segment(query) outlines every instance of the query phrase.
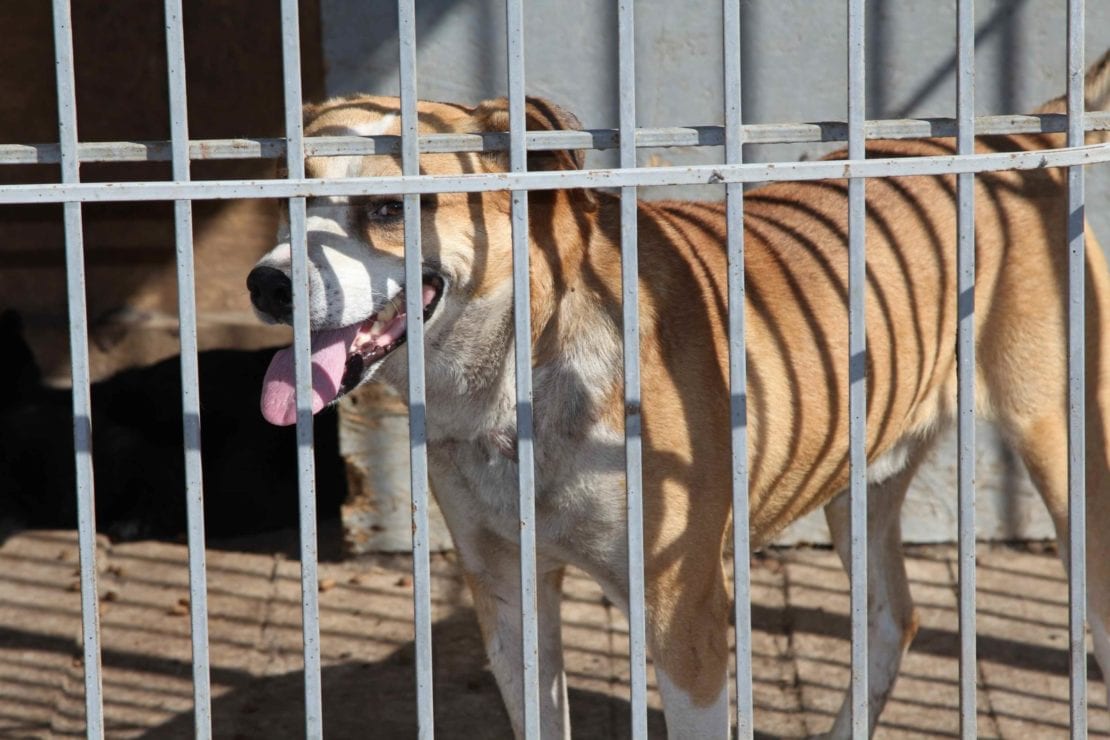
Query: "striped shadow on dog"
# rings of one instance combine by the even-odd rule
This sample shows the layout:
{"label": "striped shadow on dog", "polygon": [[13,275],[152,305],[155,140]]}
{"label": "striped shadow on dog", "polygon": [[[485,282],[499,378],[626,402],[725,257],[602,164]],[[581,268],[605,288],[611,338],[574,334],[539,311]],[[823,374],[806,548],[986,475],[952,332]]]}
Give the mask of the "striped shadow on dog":
{"label": "striped shadow on dog", "polygon": [[[522,727],[521,651],[509,192],[422,195],[423,284],[404,284],[402,203],[398,196],[310,198],[308,209],[314,410],[372,378],[406,390],[405,291],[421,291],[426,329],[428,455],[431,484],[451,530],[473,595],[490,662],[518,736]],[[727,628],[730,602],[721,554],[731,514],[725,220],[721,203],[664,201],[638,203],[647,629],[671,737],[724,737],[729,733]],[[541,717],[544,738],[570,733],[560,639],[560,584],[566,564],[590,573],[619,607],[628,609],[623,430],[619,200],[606,192],[574,189],[530,193],[529,212],[538,538]],[[751,542],[757,548],[806,512],[824,506],[839,555],[848,555],[847,478],[847,186],[844,180],[772,184],[750,192],[744,202]],[[939,432],[953,421],[956,400],[956,236],[955,177],[873,178],[867,186],[867,255],[870,693],[873,729],[917,625],[901,551],[899,509],[914,472]],[[1067,536],[1066,306],[1067,302],[1066,187],[1063,170],[985,173],[976,178],[976,412],[997,424],[1028,466],[1063,541]],[[1086,303],[1088,522],[1095,534],[1110,529],[1107,417],[1110,407],[1110,277],[1101,249],[1088,231]],[[307,135],[398,134],[400,123],[398,99],[356,96],[306,107]],[[263,321],[290,322],[290,238],[284,226],[275,247],[247,277],[253,303]],[[1088,547],[1089,618],[1098,660],[1110,671],[1110,539],[1090,536]],[[493,99],[476,107],[420,102],[421,132],[494,132],[508,129],[507,102]],[[275,425],[295,421],[291,351],[276,354],[262,390],[262,412]],[[309,178],[400,175],[397,157],[308,158]],[[506,172],[505,154],[422,154],[423,174]],[[954,154],[952,140],[871,141],[869,158]],[[978,152],[1004,152],[1064,146],[1062,135],[980,136]],[[527,124],[531,130],[579,128],[575,117],[545,100],[528,99]],[[1087,76],[1087,108],[1110,109],[1110,59],[1104,57]],[[529,171],[581,168],[580,151],[531,152]],[[843,705],[830,735],[849,736],[849,707]],[[1062,100],[1041,109],[1062,112]]]}

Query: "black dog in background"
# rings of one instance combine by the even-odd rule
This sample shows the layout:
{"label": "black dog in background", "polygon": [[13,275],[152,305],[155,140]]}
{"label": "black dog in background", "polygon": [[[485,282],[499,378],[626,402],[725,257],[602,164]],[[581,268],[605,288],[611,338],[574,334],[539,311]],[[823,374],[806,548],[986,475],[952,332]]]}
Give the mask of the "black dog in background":
{"label": "black dog in background", "polygon": [[[92,386],[93,457],[97,528],[116,539],[167,538],[184,533],[186,519],[180,369],[179,358],[174,357],[149,367],[125,371]],[[258,409],[258,389],[274,350],[256,351],[206,351],[199,355],[202,454],[206,529],[209,537],[228,537],[294,526],[298,517],[295,430],[266,424]],[[10,311],[0,316],[0,542],[19,528],[76,528],[76,504],[71,391],[47,388],[24,336],[18,315]],[[346,492],[344,468],[339,455],[335,410],[328,410],[315,417],[317,497],[320,519],[335,518]]]}

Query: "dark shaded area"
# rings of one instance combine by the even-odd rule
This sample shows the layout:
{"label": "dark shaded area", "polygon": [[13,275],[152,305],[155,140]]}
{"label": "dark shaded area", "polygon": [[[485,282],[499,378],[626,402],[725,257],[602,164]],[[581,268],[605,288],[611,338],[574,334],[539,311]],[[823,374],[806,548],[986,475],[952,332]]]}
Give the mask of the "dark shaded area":
{"label": "dark shaded area", "polygon": [[[791,606],[785,610],[752,604],[752,625],[755,630],[784,635],[800,632],[847,640],[851,630],[851,620],[848,615],[819,608]],[[989,635],[979,635],[976,641],[978,659],[1020,669],[1060,676],[1069,675],[1067,647],[1055,648],[1029,644],[1021,641]],[[909,651],[959,660],[959,635],[957,631],[932,627],[921,627],[911,643]],[[1090,653],[1087,660],[1088,677],[1092,681],[1101,680],[1101,672],[1094,656]]]}
{"label": "dark shaded area", "polygon": [[[324,736],[328,738],[414,738],[417,734],[414,646],[409,642],[379,661],[351,660],[322,669]],[[437,736],[498,739],[512,737],[512,729],[492,674],[488,669],[474,613],[467,609],[433,625],[434,708]],[[212,726],[218,738],[272,738],[300,736],[304,726],[304,674],[299,671],[264,678],[217,666],[212,669],[212,681],[234,687],[212,701]],[[571,725],[576,737],[630,737],[628,700],[590,691],[569,689]],[[189,664],[127,652],[104,650],[104,667],[120,667],[170,675],[188,674]],[[73,641],[0,627],[0,646],[23,646],[29,649],[72,653]],[[193,712],[185,712],[141,735],[145,738],[194,738]],[[651,737],[666,737],[663,714],[656,710],[648,710]]]}
{"label": "dark shaded area", "polygon": [[[1028,0],[1012,0],[1011,2],[999,4],[986,19],[977,22],[974,42],[977,48],[982,48],[992,36],[1001,36],[1000,68],[994,78],[1000,107],[995,113],[1015,112],[1017,94],[1015,81],[1022,77],[1018,71],[1024,58],[1017,39],[1018,20]],[[954,50],[942,66],[936,68],[925,81],[921,83],[909,94],[904,103],[897,105],[888,102],[885,93],[874,109],[876,115],[886,115],[896,119],[913,115],[923,101],[945,81],[956,74],[957,64],[957,54]],[[880,69],[881,59],[876,59],[875,69]],[[881,19],[876,26],[877,32],[882,24]],[[881,39],[881,31],[874,36]],[[880,8],[879,19],[884,15]]]}
{"label": "dark shaded area", "polygon": [[[92,385],[94,479],[98,530],[120,540],[177,536],[184,532],[186,517],[183,431],[179,358],[173,357],[149,367],[129,370]],[[295,428],[277,428],[264,421],[257,407],[262,380],[273,350],[201,352],[199,359],[203,475],[207,534],[211,537],[230,537],[295,526],[298,520]],[[17,528],[76,528],[72,392],[45,387],[14,311],[0,315],[0,385],[5,391],[0,397],[0,541]],[[336,415],[333,408],[318,414],[315,425],[317,497],[320,519],[337,518],[346,490],[344,468],[339,455]]]}
{"label": "dark shaded area", "polygon": [[[185,51],[189,135],[194,139],[245,136],[282,136],[284,127],[280,8],[270,0],[184,0],[182,16]],[[78,135],[83,142],[165,140],[170,136],[164,8],[161,3],[142,0],[72,0],[72,19]],[[173,208],[168,202],[86,204],[82,209],[93,372],[152,362],[176,351],[168,343],[148,342],[145,353],[115,352],[99,331],[109,317],[135,309],[176,314],[176,286],[169,269],[174,263]],[[0,309],[17,309],[37,331],[30,342],[46,374],[65,378],[67,325],[62,207],[56,203],[0,206]],[[51,3],[0,2],[0,25],[6,32],[0,55],[0,143],[58,142],[58,121]],[[277,209],[271,201],[196,201],[193,207],[199,312],[245,309],[240,276],[271,241],[277,227]],[[305,100],[319,100],[325,95],[318,0],[300,2],[302,77]],[[83,163],[80,178],[88,183],[171,179],[169,162]],[[190,175],[196,180],[273,177],[272,160],[207,160],[193,162]],[[0,184],[59,181],[61,169],[53,164],[0,166]],[[205,346],[238,347],[241,334],[202,320],[199,329]],[[233,286],[222,276],[235,273]]]}
{"label": "dark shaded area", "polygon": [[[329,738],[411,738],[417,736],[416,688],[413,644],[409,642],[378,662],[355,660],[323,668],[322,674],[324,735]],[[448,737],[505,738],[513,734],[492,674],[486,669],[483,649],[472,611],[437,623],[433,626],[434,708],[438,733]],[[304,674],[298,671],[271,677],[242,676],[233,691],[212,701],[212,727],[225,737],[281,737],[299,734],[304,725]],[[190,738],[194,736],[192,712],[180,715],[141,736],[148,738]],[[576,697],[571,696],[572,722]],[[595,700],[608,701],[608,697],[592,696]]]}
{"label": "dark shaded area", "polygon": [[[417,715],[414,668],[414,647],[410,642],[378,662],[354,660],[322,669],[324,735],[329,738],[412,738],[417,736]],[[472,612],[436,624],[433,629],[434,703],[436,725],[443,736],[478,738],[505,738],[513,734],[492,674],[484,667],[484,653]],[[299,734],[304,725],[304,678],[300,671],[272,677],[242,677],[234,691],[212,701],[212,728],[226,737],[281,737]],[[190,738],[194,736],[192,712],[182,714],[142,735],[147,738]]]}

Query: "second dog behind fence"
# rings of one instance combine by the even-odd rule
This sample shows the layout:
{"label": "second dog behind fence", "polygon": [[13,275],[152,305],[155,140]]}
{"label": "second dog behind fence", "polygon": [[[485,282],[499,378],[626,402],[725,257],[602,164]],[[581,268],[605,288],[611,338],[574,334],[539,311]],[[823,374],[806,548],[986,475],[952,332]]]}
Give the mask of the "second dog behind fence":
{"label": "second dog behind fence", "polygon": [[[513,365],[510,194],[439,193],[422,197],[423,285],[404,284],[402,204],[398,196],[310,198],[307,223],[314,410],[371,379],[406,387],[404,291],[421,290],[425,321],[429,476],[461,557],[493,669],[518,737],[522,732],[521,633]],[[667,201],[638,204],[647,634],[672,738],[724,737],[729,729],[727,636],[729,603],[721,556],[731,514],[725,216],[720,204]],[[619,607],[628,610],[619,199],[603,191],[575,189],[531,193],[529,201],[542,736],[563,738],[569,731],[559,623],[560,585],[567,563],[590,573]],[[844,180],[770,184],[745,196],[746,293],[751,542],[758,548],[802,514],[824,505],[838,554],[848,557],[848,474],[847,189]],[[956,178],[949,176],[872,179],[867,188],[867,252],[870,704],[872,729],[918,626],[902,560],[899,512],[907,487],[930,444],[956,414]],[[1066,185],[1062,171],[1042,170],[993,172],[976,177],[976,273],[977,413],[997,423],[1025,461],[1063,539],[1067,538],[1067,304]],[[1110,276],[1101,250],[1087,234],[1087,507],[1091,532],[1110,529]],[[401,125],[397,99],[355,96],[306,107],[307,134],[397,134]],[[254,306],[265,320],[288,322],[292,316],[288,227],[248,278]],[[419,103],[421,133],[481,133],[507,130],[507,102],[493,99],[474,108],[444,103]],[[1089,617],[1098,660],[1110,671],[1110,544],[1092,536],[1088,556]],[[295,420],[292,353],[283,350],[272,362],[262,392],[262,412],[276,424]],[[396,157],[309,157],[309,178],[397,175]],[[504,172],[509,164],[503,154],[425,154],[420,169],[429,175]],[[1007,152],[1063,146],[1059,134],[980,137],[978,152]],[[952,155],[952,141],[871,142],[868,157]],[[528,99],[527,124],[531,130],[578,129],[575,117],[545,100]],[[1110,109],[1110,55],[1087,74],[1087,108]],[[580,152],[531,152],[529,171],[581,168]],[[847,700],[832,726],[833,737],[851,732]]]}

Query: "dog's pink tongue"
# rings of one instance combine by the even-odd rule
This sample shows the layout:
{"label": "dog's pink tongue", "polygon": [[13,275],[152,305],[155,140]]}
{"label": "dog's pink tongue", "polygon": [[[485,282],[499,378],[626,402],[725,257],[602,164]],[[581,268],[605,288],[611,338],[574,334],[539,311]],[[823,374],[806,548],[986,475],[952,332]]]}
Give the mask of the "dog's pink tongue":
{"label": "dog's pink tongue", "polygon": [[[338,329],[313,333],[311,343],[312,414],[318,412],[338,395],[347,360],[348,350],[359,329],[359,324]],[[296,423],[296,411],[294,353],[291,347],[279,351],[274,355],[264,379],[261,400],[261,410],[265,419],[274,425],[285,426]]]}

